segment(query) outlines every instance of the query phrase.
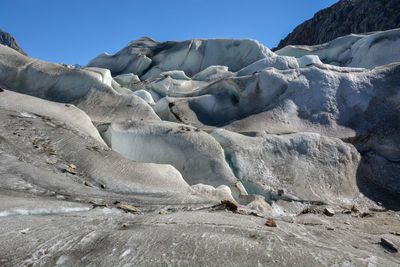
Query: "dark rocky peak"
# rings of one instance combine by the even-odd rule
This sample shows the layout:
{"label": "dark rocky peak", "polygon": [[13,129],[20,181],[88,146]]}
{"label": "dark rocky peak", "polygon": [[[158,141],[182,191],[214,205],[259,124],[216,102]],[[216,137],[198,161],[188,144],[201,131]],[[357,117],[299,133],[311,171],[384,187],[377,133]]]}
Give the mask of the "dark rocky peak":
{"label": "dark rocky peak", "polygon": [[10,47],[24,55],[26,55],[26,54],[18,45],[16,41],[9,33],[5,32],[4,31],[0,29],[0,44],[2,44]]}
{"label": "dark rocky peak", "polygon": [[316,13],[312,19],[306,21],[295,28],[287,37],[280,41],[279,45],[272,50],[277,50],[289,45],[312,45],[321,44],[332,40],[338,37],[353,33],[363,33],[367,32],[388,30],[400,27],[400,0],[342,0],[328,8],[322,10]]}

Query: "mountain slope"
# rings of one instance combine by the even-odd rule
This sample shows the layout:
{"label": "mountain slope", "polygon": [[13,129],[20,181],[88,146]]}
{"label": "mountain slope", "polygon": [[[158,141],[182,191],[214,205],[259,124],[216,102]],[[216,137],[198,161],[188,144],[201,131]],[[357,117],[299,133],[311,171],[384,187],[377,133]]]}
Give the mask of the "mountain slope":
{"label": "mountain slope", "polygon": [[5,32],[0,29],[0,44],[8,46],[24,55],[26,55],[26,54],[18,45],[16,41],[9,33]]}
{"label": "mountain slope", "polygon": [[324,43],[332,40],[338,37],[353,33],[361,33],[386,30],[400,27],[400,1],[396,0],[342,0],[328,8],[322,10],[316,13],[312,19],[306,21],[295,28],[287,37],[280,41],[279,45],[272,50],[278,50],[288,45],[314,45]]}

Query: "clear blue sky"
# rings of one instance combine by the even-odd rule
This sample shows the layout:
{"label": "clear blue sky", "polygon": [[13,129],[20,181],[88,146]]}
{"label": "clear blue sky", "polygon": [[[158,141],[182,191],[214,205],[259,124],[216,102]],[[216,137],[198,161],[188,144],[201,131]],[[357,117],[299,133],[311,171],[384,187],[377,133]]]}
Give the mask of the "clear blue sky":
{"label": "clear blue sky", "polygon": [[10,33],[25,52],[30,56],[51,62],[72,64],[76,63],[84,65],[91,59],[103,52],[114,53],[121,49],[130,41],[147,35],[158,41],[177,40],[183,40],[193,38],[250,38],[255,39],[270,48],[276,46],[280,40],[293,30],[295,26],[312,17],[314,13],[335,3],[338,0],[248,0],[244,1],[234,0],[149,0],[145,1],[125,0],[106,1],[102,0],[1,0],[0,28]]}

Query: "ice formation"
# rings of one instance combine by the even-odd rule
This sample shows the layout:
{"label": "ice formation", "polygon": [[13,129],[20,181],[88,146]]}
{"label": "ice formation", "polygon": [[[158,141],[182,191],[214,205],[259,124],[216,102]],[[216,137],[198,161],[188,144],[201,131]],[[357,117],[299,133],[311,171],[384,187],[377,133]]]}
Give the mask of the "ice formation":
{"label": "ice formation", "polygon": [[[244,259],[247,265],[261,265],[267,262],[291,265],[364,265],[374,261],[378,265],[396,265],[398,259],[370,244],[377,235],[367,230],[374,227],[381,231],[398,229],[398,221],[384,209],[398,210],[400,189],[400,87],[400,29],[345,36],[318,46],[288,46],[274,53],[255,40],[207,39],[167,42],[158,42],[146,37],[131,42],[115,55],[103,54],[95,58],[83,69],[74,69],[30,58],[0,44],[0,223],[3,236],[12,233],[14,240],[6,258],[0,251],[0,264],[7,261],[11,265],[88,264],[186,265],[194,260],[201,265],[234,265]],[[277,224],[279,228],[265,228],[266,218]],[[29,254],[21,258],[15,248],[20,246]],[[324,207],[341,215],[324,215]],[[27,235],[40,243],[22,241]],[[343,219],[349,224],[343,228]]]}
{"label": "ice formation", "polygon": [[392,30],[362,34],[353,34],[339,38],[324,44],[312,46],[287,46],[277,51],[276,54],[284,56],[292,56],[298,58],[307,55],[316,55],[325,63],[343,66],[372,69],[376,67],[400,61],[400,49],[399,45],[400,29],[394,29]]}

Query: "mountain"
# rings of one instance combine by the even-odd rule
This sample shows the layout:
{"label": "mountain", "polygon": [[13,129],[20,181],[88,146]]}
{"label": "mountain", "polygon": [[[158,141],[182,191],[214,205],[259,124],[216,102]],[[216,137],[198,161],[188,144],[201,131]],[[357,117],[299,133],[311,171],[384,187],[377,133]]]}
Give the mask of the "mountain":
{"label": "mountain", "polygon": [[338,37],[353,33],[363,33],[375,31],[379,31],[392,29],[400,27],[400,1],[396,0],[342,0],[328,8],[322,10],[316,13],[312,19],[306,21],[295,28],[287,37],[280,41],[279,45],[273,49],[274,51],[282,48],[288,45],[312,45],[321,44],[332,40]]}
{"label": "mountain", "polygon": [[0,29],[0,44],[8,46],[24,55],[26,55],[26,54],[18,45],[16,41],[9,33],[5,32]]}

